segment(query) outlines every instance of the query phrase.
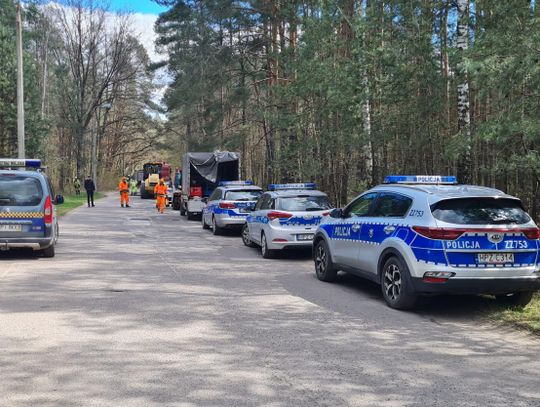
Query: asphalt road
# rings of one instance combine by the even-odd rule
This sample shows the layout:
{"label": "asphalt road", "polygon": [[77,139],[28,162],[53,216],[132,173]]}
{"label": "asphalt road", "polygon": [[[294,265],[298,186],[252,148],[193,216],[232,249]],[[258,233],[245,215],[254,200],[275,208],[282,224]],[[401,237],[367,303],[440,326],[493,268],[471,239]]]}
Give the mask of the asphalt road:
{"label": "asphalt road", "polygon": [[121,209],[116,194],[97,202],[97,208],[79,208],[61,220],[61,240],[54,259],[38,258],[27,253],[0,254],[0,406],[351,406],[540,406],[540,339],[523,333],[489,324],[478,315],[489,306],[489,300],[471,297],[451,297],[424,300],[415,312],[399,312],[386,307],[376,285],[344,274],[335,285],[317,281],[308,253],[292,253],[276,260],[263,260],[256,249],[245,248],[237,235],[215,237],[196,222],[188,222],[173,210],[158,216],[151,202],[135,198],[131,209]]}

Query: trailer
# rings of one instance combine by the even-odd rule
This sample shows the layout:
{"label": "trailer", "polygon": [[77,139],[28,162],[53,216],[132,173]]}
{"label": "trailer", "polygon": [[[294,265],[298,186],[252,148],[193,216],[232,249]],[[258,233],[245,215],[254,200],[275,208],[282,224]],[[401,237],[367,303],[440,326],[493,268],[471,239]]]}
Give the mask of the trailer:
{"label": "trailer", "polygon": [[240,174],[240,154],[235,152],[219,151],[214,152],[196,152],[186,153],[183,158],[182,167],[182,187],[180,203],[180,214],[187,217],[189,221],[196,216],[201,215],[207,198],[209,197],[221,181],[234,181],[239,180]]}

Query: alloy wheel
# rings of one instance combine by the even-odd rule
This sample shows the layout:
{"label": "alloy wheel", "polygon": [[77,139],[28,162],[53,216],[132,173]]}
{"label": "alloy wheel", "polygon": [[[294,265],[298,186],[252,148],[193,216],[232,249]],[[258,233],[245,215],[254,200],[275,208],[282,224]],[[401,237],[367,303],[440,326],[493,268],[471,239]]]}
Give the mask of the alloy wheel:
{"label": "alloy wheel", "polygon": [[401,293],[402,277],[401,272],[399,268],[396,264],[390,263],[386,268],[384,274],[384,289],[387,296],[390,300],[394,301],[398,300]]}
{"label": "alloy wheel", "polygon": [[315,260],[315,264],[316,270],[319,275],[324,275],[326,271],[327,267],[326,260],[327,262],[327,254],[325,249],[323,245],[319,244],[317,247],[316,251]]}

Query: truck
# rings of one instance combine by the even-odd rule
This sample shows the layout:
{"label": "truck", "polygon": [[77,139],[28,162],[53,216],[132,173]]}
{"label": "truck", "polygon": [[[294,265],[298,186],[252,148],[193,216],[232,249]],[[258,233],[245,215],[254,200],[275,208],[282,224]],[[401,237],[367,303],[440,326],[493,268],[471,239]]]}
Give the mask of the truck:
{"label": "truck", "polygon": [[145,163],[143,166],[143,180],[140,185],[140,193],[141,199],[154,199],[154,188],[162,177],[166,180],[170,179],[170,175],[171,165],[164,163],[155,162],[153,163]]}
{"label": "truck", "polygon": [[207,199],[218,185],[221,181],[235,181],[239,180],[240,174],[240,154],[235,152],[221,151],[214,152],[188,152],[183,156],[182,165],[182,187],[180,203],[180,216],[187,216],[188,221],[194,219],[196,215],[201,215]]}

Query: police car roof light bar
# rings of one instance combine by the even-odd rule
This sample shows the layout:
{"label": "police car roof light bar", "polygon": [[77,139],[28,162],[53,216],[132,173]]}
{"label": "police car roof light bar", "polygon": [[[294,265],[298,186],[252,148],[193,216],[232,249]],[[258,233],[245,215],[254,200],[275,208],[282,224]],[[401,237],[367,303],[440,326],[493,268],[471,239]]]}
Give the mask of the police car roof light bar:
{"label": "police car roof light bar", "polygon": [[254,185],[254,182],[251,180],[240,180],[236,181],[221,181],[219,182],[219,186],[249,186]]}
{"label": "police car roof light bar", "polygon": [[41,168],[41,159],[0,159],[0,168]]}
{"label": "police car roof light bar", "polygon": [[392,175],[385,177],[384,184],[432,184],[436,185],[439,184],[449,185],[453,185],[457,184],[457,178],[454,176],[443,176],[421,175]]}
{"label": "police car roof light bar", "polygon": [[316,189],[316,184],[314,183],[291,183],[287,184],[271,184],[268,186],[268,190],[270,191],[285,190],[311,190]]}

